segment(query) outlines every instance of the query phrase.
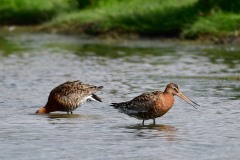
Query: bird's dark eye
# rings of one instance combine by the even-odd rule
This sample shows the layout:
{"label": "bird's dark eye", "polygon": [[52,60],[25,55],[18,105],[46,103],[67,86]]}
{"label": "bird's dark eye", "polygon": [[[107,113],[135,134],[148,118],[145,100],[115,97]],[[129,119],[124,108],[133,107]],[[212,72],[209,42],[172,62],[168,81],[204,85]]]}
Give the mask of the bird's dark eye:
{"label": "bird's dark eye", "polygon": [[174,91],[178,92],[178,91],[174,86],[173,90],[174,88]]}

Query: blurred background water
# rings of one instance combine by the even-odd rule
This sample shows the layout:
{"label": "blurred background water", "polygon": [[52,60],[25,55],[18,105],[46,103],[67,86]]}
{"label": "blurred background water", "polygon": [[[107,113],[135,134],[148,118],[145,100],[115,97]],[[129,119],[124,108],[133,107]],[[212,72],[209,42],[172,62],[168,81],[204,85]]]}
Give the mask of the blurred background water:
{"label": "blurred background water", "polygon": [[[239,56],[240,50],[239,46],[215,46],[162,41],[158,40],[118,41],[106,41],[82,37],[39,34],[21,34],[17,35],[7,35],[0,39],[0,105],[1,109],[0,116],[0,159],[36,160],[43,159],[158,159],[239,159],[240,133],[240,85],[239,81],[240,73],[240,60]],[[177,97],[173,108],[163,117],[156,119],[156,125],[152,125],[152,121],[145,121],[146,126],[142,126],[140,121],[120,113],[108,105],[112,102],[126,101],[146,91],[163,90],[170,81],[176,83],[182,92],[201,105],[197,110],[188,105]],[[35,115],[35,111],[46,103],[49,91],[67,80],[78,80],[95,85],[103,85],[104,89],[97,94],[104,99],[102,103],[93,102],[86,103],[75,111],[73,115],[68,115],[60,112],[47,115]]]}

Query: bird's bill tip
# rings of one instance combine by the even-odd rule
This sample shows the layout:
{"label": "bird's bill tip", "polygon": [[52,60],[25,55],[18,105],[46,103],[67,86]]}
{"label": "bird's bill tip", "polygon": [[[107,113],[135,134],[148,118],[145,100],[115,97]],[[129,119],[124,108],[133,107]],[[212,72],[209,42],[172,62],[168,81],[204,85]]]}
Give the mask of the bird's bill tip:
{"label": "bird's bill tip", "polygon": [[189,104],[196,109],[197,109],[196,105],[199,106],[200,106],[200,105],[190,99],[182,93],[180,91],[175,95],[179,95],[178,96]]}

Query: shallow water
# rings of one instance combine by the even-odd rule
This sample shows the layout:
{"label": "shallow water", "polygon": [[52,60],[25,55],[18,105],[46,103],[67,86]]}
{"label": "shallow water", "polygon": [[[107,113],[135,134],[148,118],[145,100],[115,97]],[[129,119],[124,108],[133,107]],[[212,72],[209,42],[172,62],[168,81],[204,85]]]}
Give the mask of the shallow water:
{"label": "shallow water", "polygon": [[[126,41],[114,42],[67,36],[53,35],[20,34],[4,36],[0,41],[0,104],[1,108],[0,117],[1,121],[0,130],[0,159],[36,160],[43,159],[158,159],[240,159],[239,149],[240,143],[240,85],[239,81],[240,73],[240,49],[235,46],[210,46],[186,44],[182,44],[175,42],[164,42],[156,40]],[[163,117],[156,119],[157,125],[153,125],[151,120],[145,122],[146,126],[142,126],[140,121],[120,113],[108,105],[112,102],[126,101],[146,91],[163,90],[170,81],[178,84],[181,91],[201,105],[197,110],[187,104],[177,97],[173,108]],[[49,93],[52,88],[63,82],[77,79],[90,84],[104,85],[104,89],[97,94],[104,99],[102,103],[92,102],[86,104],[74,111],[74,115],[68,115],[60,112],[47,115],[34,115],[35,111],[45,103]]]}

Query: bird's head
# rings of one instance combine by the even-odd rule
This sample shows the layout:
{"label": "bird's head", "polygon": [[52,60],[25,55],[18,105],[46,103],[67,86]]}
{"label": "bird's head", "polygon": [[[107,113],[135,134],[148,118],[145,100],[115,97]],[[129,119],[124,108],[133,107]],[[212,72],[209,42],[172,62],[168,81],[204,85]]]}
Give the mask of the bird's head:
{"label": "bird's head", "polygon": [[201,106],[199,105],[190,99],[181,92],[180,91],[177,85],[178,84],[173,83],[169,83],[166,87],[165,91],[164,92],[174,95],[177,95],[178,96],[192,106],[196,109],[197,109],[196,106],[196,105]]}

